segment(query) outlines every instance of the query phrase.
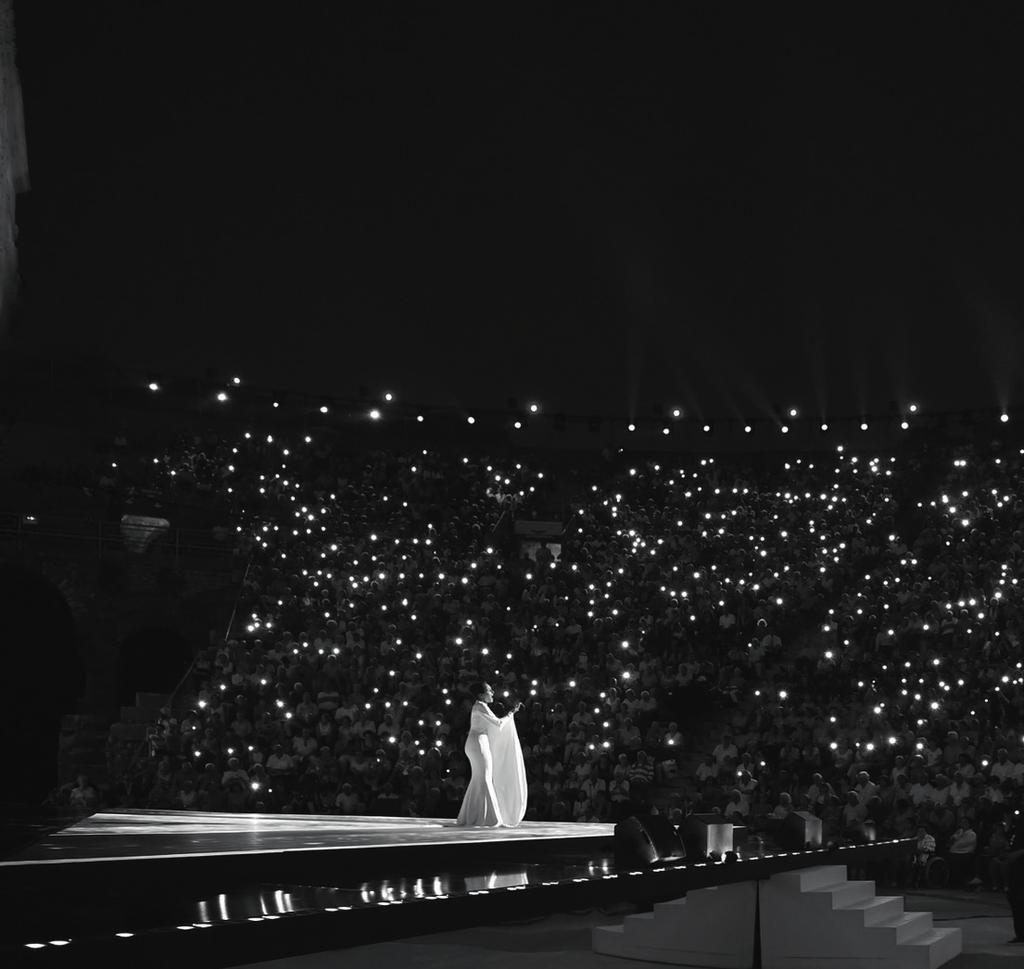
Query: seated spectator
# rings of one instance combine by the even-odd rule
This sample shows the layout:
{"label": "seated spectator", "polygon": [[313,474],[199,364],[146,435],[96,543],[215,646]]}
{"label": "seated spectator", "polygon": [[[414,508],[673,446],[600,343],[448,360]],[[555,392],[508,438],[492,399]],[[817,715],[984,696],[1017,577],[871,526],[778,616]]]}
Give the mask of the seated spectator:
{"label": "seated spectator", "polygon": [[949,845],[948,854],[951,884],[955,887],[964,887],[974,876],[974,865],[977,846],[977,835],[970,824],[969,820],[963,819],[957,825]]}

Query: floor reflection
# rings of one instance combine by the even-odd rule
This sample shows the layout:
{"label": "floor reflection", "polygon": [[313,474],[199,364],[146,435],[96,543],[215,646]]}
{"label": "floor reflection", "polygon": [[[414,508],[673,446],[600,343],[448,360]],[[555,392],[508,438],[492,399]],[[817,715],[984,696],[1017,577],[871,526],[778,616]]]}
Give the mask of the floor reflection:
{"label": "floor reflection", "polygon": [[552,856],[543,863],[512,864],[476,869],[418,874],[330,885],[254,884],[206,896],[191,895],[183,885],[156,885],[144,896],[136,894],[118,899],[113,894],[99,895],[70,907],[41,903],[35,909],[39,919],[30,918],[20,927],[29,938],[45,927],[46,931],[95,937],[122,932],[140,933],[170,926],[206,926],[229,922],[255,921],[295,915],[434,901],[467,895],[520,890],[535,886],[600,879],[615,869],[611,855],[588,858]]}

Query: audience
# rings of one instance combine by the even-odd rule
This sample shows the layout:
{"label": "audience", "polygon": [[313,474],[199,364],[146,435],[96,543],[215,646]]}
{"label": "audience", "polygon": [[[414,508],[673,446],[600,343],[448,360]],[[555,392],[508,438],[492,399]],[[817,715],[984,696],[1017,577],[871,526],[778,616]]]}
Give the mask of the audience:
{"label": "audience", "polygon": [[[223,646],[197,658],[195,679],[163,719],[150,755],[133,772],[114,762],[121,802],[147,807],[454,816],[469,776],[462,748],[473,680],[490,680],[501,703],[526,702],[517,720],[530,776],[529,820],[613,820],[682,795],[683,809],[716,811],[762,829],[796,810],[820,815],[828,841],[917,836],[919,868],[936,853],[946,858],[954,881],[999,886],[1008,824],[1018,812],[1024,783],[1021,565],[1024,561],[1022,454],[1005,447],[873,457],[843,452],[755,467],[716,458],[609,459],[596,468],[560,464],[553,456],[497,458],[431,451],[344,454],[315,444],[247,435],[237,442],[192,442],[187,463],[212,496],[230,498],[238,547],[252,558],[238,605],[243,620]],[[512,527],[515,518],[567,521],[563,535],[521,547]],[[185,466],[170,453],[159,467]]]}

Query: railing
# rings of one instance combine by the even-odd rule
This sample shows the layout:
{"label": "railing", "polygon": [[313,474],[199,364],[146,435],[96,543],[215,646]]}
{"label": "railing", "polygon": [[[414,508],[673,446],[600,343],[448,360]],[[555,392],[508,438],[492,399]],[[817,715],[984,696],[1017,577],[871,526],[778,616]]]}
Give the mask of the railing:
{"label": "railing", "polygon": [[[92,544],[98,557],[109,551],[129,551],[130,546],[122,532],[121,523],[87,518],[79,518],[11,512],[0,512],[0,546],[6,541],[13,542],[18,552],[28,547],[46,546],[51,553],[63,544],[80,547]],[[144,553],[162,558],[172,558],[176,565],[187,559],[225,559],[227,569],[233,568],[234,550],[232,542],[227,538],[219,543],[208,530],[170,528],[165,533],[154,538]]]}

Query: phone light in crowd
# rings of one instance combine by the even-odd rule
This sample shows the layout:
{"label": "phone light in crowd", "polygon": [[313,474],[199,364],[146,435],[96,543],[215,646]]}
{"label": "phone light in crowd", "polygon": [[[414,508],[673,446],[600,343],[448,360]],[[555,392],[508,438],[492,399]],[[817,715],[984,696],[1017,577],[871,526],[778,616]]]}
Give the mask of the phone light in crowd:
{"label": "phone light in crowd", "polygon": [[380,411],[375,408],[370,410],[369,415],[370,419],[376,421],[380,419],[381,415]]}
{"label": "phone light in crowd", "polygon": [[1000,417],[1000,421],[1003,423],[1007,423],[1009,420],[1009,416],[1007,412],[1003,412]]}

